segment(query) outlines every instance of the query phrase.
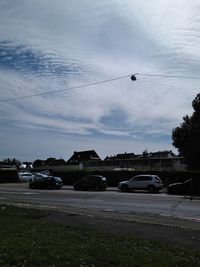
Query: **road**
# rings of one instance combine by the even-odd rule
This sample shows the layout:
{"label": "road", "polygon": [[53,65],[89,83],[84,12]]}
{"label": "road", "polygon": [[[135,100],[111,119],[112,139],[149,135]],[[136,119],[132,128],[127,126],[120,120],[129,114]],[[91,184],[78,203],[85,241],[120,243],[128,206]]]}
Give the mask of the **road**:
{"label": "road", "polygon": [[16,184],[0,184],[0,203],[11,203],[27,205],[32,205],[42,207],[46,207],[59,210],[83,213],[87,213],[88,216],[96,212],[100,212],[118,215],[124,218],[130,218],[130,216],[137,218],[143,218],[143,221],[148,220],[154,220],[154,222],[166,222],[172,219],[176,224],[180,221],[183,222],[188,221],[193,222],[198,229],[200,229],[200,199],[194,199],[192,200],[183,196],[170,196],[165,193],[153,194],[149,194],[144,192],[134,193],[125,193],[121,192],[116,188],[109,188],[105,191],[97,192],[88,192],[74,191],[71,186],[65,186],[60,190],[31,190],[26,183],[20,183]]}

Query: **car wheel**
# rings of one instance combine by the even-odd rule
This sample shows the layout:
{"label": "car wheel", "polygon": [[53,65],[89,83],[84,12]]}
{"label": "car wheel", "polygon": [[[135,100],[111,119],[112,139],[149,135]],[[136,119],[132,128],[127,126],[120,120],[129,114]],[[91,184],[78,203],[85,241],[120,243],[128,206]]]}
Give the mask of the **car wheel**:
{"label": "car wheel", "polygon": [[121,189],[123,192],[128,192],[129,190],[129,189],[128,185],[123,185],[122,184]]}
{"label": "car wheel", "polygon": [[149,185],[147,188],[148,192],[151,193],[155,193],[155,187],[153,185]]}

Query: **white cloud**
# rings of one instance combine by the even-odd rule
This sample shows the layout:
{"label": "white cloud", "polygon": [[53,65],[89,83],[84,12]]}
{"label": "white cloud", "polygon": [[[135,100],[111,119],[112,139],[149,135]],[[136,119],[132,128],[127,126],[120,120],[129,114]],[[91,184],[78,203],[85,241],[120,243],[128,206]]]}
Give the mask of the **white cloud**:
{"label": "white cloud", "polygon": [[[0,61],[2,60],[0,71],[0,83],[1,99],[31,95],[56,90],[61,90],[138,72],[158,74],[197,76],[200,70],[199,59],[199,30],[198,1],[150,1],[103,1],[99,2],[85,1],[60,0],[53,2],[36,0],[32,1],[20,0],[16,3],[2,0],[0,4],[0,33]],[[148,138],[154,135],[164,139],[169,135],[168,144],[163,141],[163,150],[171,146],[171,130],[181,122],[183,116],[192,112],[191,102],[198,92],[198,81],[192,80],[141,76],[137,75],[137,81],[133,82],[128,78],[108,83],[80,88],[58,93],[1,103],[0,108],[0,119],[4,125],[13,124],[13,129],[24,131],[29,128],[42,134],[46,131],[50,131],[53,142],[58,142],[54,135],[62,133],[83,135],[85,139],[78,143],[81,148],[89,144],[89,138],[96,138],[92,144],[98,143],[98,149],[109,149],[114,152],[116,147],[116,143],[119,142],[119,152],[128,146],[127,138],[138,141],[134,143],[133,150],[162,147],[161,142]],[[114,146],[110,141],[110,135],[117,139]]]}

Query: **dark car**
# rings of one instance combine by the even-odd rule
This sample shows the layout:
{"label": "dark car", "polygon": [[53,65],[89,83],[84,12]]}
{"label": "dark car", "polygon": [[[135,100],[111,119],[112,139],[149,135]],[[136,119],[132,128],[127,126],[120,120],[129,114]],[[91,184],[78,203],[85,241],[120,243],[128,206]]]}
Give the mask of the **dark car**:
{"label": "dark car", "polygon": [[34,179],[34,180],[29,183],[29,187],[32,189],[61,189],[61,188],[63,185],[62,179],[59,177],[49,176],[45,176],[47,177],[42,177]]}
{"label": "dark car", "polygon": [[82,178],[73,184],[75,190],[106,190],[107,186],[107,180],[104,176],[96,175],[89,175]]}
{"label": "dark car", "polygon": [[174,183],[170,184],[167,188],[168,192],[168,194],[181,195],[200,195],[200,180],[194,179],[189,179],[184,182],[180,183]]}

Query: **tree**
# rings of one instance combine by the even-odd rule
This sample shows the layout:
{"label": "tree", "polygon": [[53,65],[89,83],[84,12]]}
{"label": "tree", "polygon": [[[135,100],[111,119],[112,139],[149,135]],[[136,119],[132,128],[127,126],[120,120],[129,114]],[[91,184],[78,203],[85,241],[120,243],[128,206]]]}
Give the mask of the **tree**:
{"label": "tree", "polygon": [[47,158],[46,163],[46,165],[51,166],[55,165],[56,159],[57,158],[49,157],[51,158]]}
{"label": "tree", "polygon": [[38,159],[34,161],[33,164],[34,167],[42,167],[44,165],[44,161],[39,159]]}
{"label": "tree", "polygon": [[148,153],[147,149],[143,151],[143,158],[147,158],[148,157]]}
{"label": "tree", "polygon": [[177,148],[179,152],[185,159],[185,161],[188,165],[190,169],[199,170],[200,170],[200,94],[197,94],[196,98],[192,101],[192,106],[194,110],[194,111],[191,117],[187,115],[183,117],[183,123],[180,124],[180,126],[173,129],[172,134],[173,145]]}

